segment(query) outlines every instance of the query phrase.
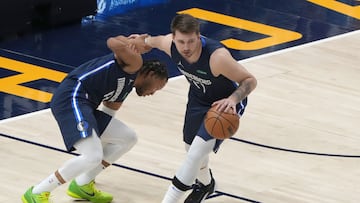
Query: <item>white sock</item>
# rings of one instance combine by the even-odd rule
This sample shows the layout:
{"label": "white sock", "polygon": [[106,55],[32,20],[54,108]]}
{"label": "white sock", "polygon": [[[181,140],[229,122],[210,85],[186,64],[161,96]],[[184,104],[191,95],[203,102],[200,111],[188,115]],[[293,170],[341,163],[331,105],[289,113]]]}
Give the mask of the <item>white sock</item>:
{"label": "white sock", "polygon": [[39,194],[43,192],[50,192],[60,185],[61,185],[60,181],[57,178],[54,173],[52,174],[37,185],[35,186],[34,187],[32,192],[35,194]]}
{"label": "white sock", "polygon": [[168,189],[162,201],[162,203],[174,203],[178,202],[185,192],[178,189],[172,184],[171,184]]}

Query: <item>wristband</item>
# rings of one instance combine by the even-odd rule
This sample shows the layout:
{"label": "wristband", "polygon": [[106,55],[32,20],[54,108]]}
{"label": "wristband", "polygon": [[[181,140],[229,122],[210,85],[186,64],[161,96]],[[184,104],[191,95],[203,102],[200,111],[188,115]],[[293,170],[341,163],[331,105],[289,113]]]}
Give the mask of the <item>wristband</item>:
{"label": "wristband", "polygon": [[111,109],[108,107],[104,105],[101,105],[99,108],[99,110],[107,114],[108,114],[108,115],[113,117],[115,115],[116,111],[116,110]]}
{"label": "wristband", "polygon": [[148,39],[152,36],[149,36],[145,38],[144,41],[145,45],[150,45],[148,43]]}

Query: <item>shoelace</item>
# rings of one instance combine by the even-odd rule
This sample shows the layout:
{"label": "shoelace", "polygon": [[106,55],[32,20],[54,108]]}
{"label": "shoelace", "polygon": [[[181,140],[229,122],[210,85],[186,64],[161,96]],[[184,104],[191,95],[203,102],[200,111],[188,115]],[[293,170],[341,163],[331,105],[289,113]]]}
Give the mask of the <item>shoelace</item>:
{"label": "shoelace", "polygon": [[91,189],[94,193],[95,194],[99,193],[101,191],[99,190],[95,187],[95,182],[93,181],[91,181],[89,185],[89,189]]}
{"label": "shoelace", "polygon": [[36,199],[39,200],[48,200],[50,196],[50,192],[44,192],[40,194]]}
{"label": "shoelace", "polygon": [[198,182],[193,185],[193,190],[197,191],[201,191],[202,189],[206,187],[207,186],[205,186],[202,184]]}

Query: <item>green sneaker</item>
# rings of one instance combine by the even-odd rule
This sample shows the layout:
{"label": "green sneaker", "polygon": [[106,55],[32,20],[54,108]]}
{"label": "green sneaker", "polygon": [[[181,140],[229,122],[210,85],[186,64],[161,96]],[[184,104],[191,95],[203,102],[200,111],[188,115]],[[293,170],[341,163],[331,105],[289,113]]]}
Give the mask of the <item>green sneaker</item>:
{"label": "green sneaker", "polygon": [[70,184],[66,193],[70,196],[74,198],[80,199],[84,199],[90,201],[94,203],[108,203],[112,201],[113,197],[111,194],[105,192],[99,191],[101,190],[96,189],[94,180],[92,181],[88,184],[81,186],[77,185],[76,181],[74,179]]}
{"label": "green sneaker", "polygon": [[49,200],[50,192],[44,192],[40,194],[33,194],[32,191],[34,186],[33,186],[29,188],[21,198],[23,203],[49,203]]}

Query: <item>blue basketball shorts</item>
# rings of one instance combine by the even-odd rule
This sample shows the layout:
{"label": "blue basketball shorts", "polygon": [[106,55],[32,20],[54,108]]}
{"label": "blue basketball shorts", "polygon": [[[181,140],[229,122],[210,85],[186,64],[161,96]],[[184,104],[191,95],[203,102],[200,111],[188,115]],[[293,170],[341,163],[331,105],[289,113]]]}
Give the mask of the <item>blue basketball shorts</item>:
{"label": "blue basketball shorts", "polygon": [[60,85],[55,92],[51,101],[50,106],[52,112],[57,122],[61,132],[67,150],[71,151],[75,150],[74,144],[78,141],[91,135],[94,129],[99,137],[103,132],[110,121],[112,117],[102,111],[96,110],[96,106],[87,99],[86,91],[84,91],[76,80],[69,79],[65,79]]}

